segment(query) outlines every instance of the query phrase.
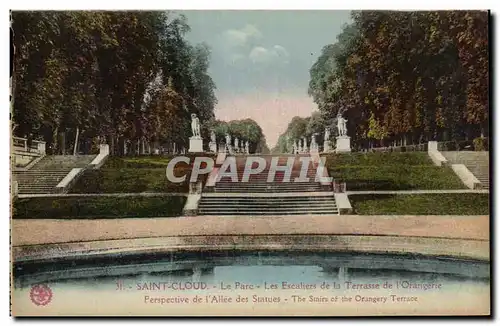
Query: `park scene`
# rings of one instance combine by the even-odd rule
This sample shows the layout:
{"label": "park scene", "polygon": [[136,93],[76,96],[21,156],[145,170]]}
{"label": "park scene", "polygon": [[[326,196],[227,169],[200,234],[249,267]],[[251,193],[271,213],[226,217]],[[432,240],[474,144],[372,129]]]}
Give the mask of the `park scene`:
{"label": "park scene", "polygon": [[[490,263],[489,242],[490,188],[489,13],[485,11],[11,11],[11,190],[12,314],[17,315],[282,315],[368,315],[489,314]],[[373,296],[350,292],[379,286],[398,284],[398,291]],[[200,292],[206,302],[194,312],[188,306]],[[156,297],[161,286],[168,287],[177,297]],[[339,297],[323,294],[326,282],[341,293]],[[84,303],[78,306],[69,303],[76,294]],[[171,303],[177,306],[172,311],[160,306]],[[130,282],[137,291],[124,291]],[[324,302],[336,302],[330,309]]]}

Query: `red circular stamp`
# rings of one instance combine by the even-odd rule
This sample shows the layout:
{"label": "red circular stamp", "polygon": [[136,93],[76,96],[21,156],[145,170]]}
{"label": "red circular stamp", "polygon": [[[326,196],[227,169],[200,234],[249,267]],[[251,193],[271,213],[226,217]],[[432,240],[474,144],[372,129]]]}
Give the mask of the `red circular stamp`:
{"label": "red circular stamp", "polygon": [[36,284],[38,285],[33,285],[30,292],[30,297],[32,302],[38,306],[44,306],[48,304],[52,299],[52,295],[53,297],[52,291],[48,285],[42,284]]}

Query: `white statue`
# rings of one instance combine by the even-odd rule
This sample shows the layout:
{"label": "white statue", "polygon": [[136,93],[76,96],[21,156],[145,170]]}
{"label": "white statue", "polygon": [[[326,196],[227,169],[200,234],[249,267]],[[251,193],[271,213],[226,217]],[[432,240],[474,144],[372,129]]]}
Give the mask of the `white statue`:
{"label": "white statue", "polygon": [[346,124],[347,120],[343,118],[341,114],[339,113],[337,117],[337,125],[339,136],[346,136],[347,134],[347,129]]}
{"label": "white statue", "polygon": [[216,143],[216,136],[214,131],[211,131],[211,141],[212,143]]}
{"label": "white statue", "polygon": [[200,125],[199,118],[198,118],[195,113],[191,114],[192,121],[191,125],[193,136],[194,137],[200,137]]}
{"label": "white statue", "polygon": [[328,127],[326,128],[325,129],[325,133],[324,140],[327,141],[329,140],[330,134],[330,128]]}
{"label": "white statue", "polygon": [[306,137],[303,137],[303,145],[304,143],[303,148],[303,152],[306,153],[308,152],[308,148],[307,141]]}
{"label": "white statue", "polygon": [[226,139],[226,145],[229,146],[231,145],[231,136],[228,134],[227,133],[225,137]]}
{"label": "white statue", "polygon": [[235,137],[235,143],[234,147],[237,152],[239,152],[239,141],[237,137]]}
{"label": "white statue", "polygon": [[311,135],[311,141],[310,145],[311,149],[315,149],[317,148],[316,139],[316,135],[315,133]]}
{"label": "white statue", "polygon": [[248,154],[249,154],[249,141],[247,140],[245,144],[245,153]]}

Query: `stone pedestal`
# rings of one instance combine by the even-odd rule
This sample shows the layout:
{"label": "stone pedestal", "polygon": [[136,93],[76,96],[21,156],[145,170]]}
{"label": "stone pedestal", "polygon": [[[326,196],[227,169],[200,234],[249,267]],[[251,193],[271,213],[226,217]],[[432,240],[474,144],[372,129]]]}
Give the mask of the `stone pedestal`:
{"label": "stone pedestal", "polygon": [[99,154],[108,155],[109,155],[109,145],[107,144],[100,144],[99,147]]}
{"label": "stone pedestal", "polygon": [[327,153],[331,151],[330,145],[330,141],[324,141],[323,150],[324,153]]}
{"label": "stone pedestal", "polygon": [[216,153],[217,151],[217,143],[215,142],[210,142],[209,144],[209,148],[212,153]]}
{"label": "stone pedestal", "polygon": [[350,139],[350,137],[348,136],[339,136],[337,137],[336,138],[336,152],[351,152]]}
{"label": "stone pedestal", "polygon": [[46,153],[46,144],[45,142],[41,142],[37,144],[37,149],[39,153],[45,155]]}
{"label": "stone pedestal", "polygon": [[191,153],[203,152],[203,142],[201,137],[193,136],[194,137],[190,137],[190,143],[189,150],[187,150]]}

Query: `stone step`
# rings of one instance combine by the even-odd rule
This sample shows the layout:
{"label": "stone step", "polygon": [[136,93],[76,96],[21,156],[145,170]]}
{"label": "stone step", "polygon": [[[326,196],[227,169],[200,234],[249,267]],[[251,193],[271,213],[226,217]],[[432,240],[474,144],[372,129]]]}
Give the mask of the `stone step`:
{"label": "stone step", "polygon": [[51,184],[45,183],[35,183],[29,184],[23,183],[19,183],[19,188],[42,188],[40,187],[52,188],[56,187],[56,186],[58,183],[59,182]]}
{"label": "stone step", "polygon": [[223,205],[227,203],[237,202],[238,203],[279,203],[277,204],[296,203],[306,204],[313,203],[320,203],[325,202],[330,203],[335,203],[334,197],[330,195],[326,196],[306,197],[226,197],[222,195],[215,197],[214,196],[206,197],[202,196],[201,203],[208,203],[212,202],[219,203]]}
{"label": "stone step", "polygon": [[30,191],[23,191],[25,192],[20,191],[17,193],[23,195],[40,194],[53,194],[56,192],[49,190],[32,190]]}
{"label": "stone step", "polygon": [[53,156],[46,156],[31,168],[31,171],[36,170],[47,170],[62,169],[62,168],[71,170],[72,168],[85,167],[92,162],[96,155],[79,155],[75,156],[71,155],[57,155]]}
{"label": "stone step", "polygon": [[[261,173],[249,175],[249,179],[267,179],[269,175],[269,173],[265,172],[261,172]],[[294,173],[296,172],[293,172],[289,175],[292,177],[298,177],[303,176],[299,173],[301,172]],[[315,177],[317,173],[314,171],[315,172],[310,172],[305,175],[307,177]],[[280,177],[281,179],[286,174],[284,173],[277,173],[273,176],[276,178]],[[238,181],[239,180],[243,179],[244,173],[237,173],[236,176],[238,177]],[[232,177],[228,175],[224,175],[226,176],[221,177],[221,180],[225,179],[229,179]]]}
{"label": "stone step", "polygon": [[267,188],[271,187],[290,188],[313,187],[320,187],[319,183],[304,183],[300,184],[296,183],[269,183],[263,182],[261,183],[218,183],[214,186],[217,188],[235,188],[239,187],[246,188]]}
{"label": "stone step", "polygon": [[23,186],[19,185],[18,189],[22,190],[37,189],[55,189],[56,187],[56,185],[52,186],[53,185],[43,186]]}
{"label": "stone step", "polygon": [[53,187],[57,186],[57,185],[60,181],[61,180],[57,180],[53,181],[44,181],[32,182],[28,183],[26,182],[18,181],[19,187],[38,187],[42,186]]}
{"label": "stone step", "polygon": [[204,201],[210,201],[233,202],[272,202],[284,203],[291,202],[309,202],[334,201],[334,196],[329,192],[325,192],[323,196],[316,196],[306,197],[296,196],[278,197],[262,195],[258,196],[226,196],[222,193],[217,194],[211,193],[208,197],[207,194],[203,194],[201,200]]}
{"label": "stone step", "polygon": [[[316,178],[317,174],[312,174],[303,176],[298,174],[294,175],[295,174],[291,174],[286,180],[292,181],[295,179],[301,177],[299,178],[305,177],[311,179],[309,180],[313,180]],[[248,181],[267,181],[269,176],[266,174],[262,174],[264,175],[253,175],[248,178]],[[271,181],[276,182],[282,182],[284,179],[284,175],[273,175]],[[225,176],[220,178],[218,182],[231,182],[234,177],[226,176]],[[244,176],[238,175],[237,174],[236,178],[238,181],[242,181]]]}
{"label": "stone step", "polygon": [[309,186],[297,187],[277,186],[259,187],[255,186],[253,187],[235,186],[231,187],[229,186],[227,187],[215,187],[213,190],[217,192],[232,191],[233,191],[237,190],[243,192],[241,193],[247,192],[251,192],[255,190],[276,190],[281,192],[292,191],[302,191],[307,192],[312,189],[319,190],[323,189],[319,186]]}
{"label": "stone step", "polygon": [[253,211],[299,211],[322,210],[337,210],[337,206],[320,206],[298,207],[282,207],[278,206],[274,207],[254,206],[246,206],[236,207],[222,206],[218,207],[210,206],[204,206],[200,205],[199,208],[200,210],[209,211],[209,210],[214,211],[236,211],[240,210]]}
{"label": "stone step", "polygon": [[265,188],[261,189],[247,188],[236,188],[232,189],[214,189],[214,193],[222,193],[241,192],[246,193],[253,192],[264,193],[281,192],[279,193],[288,192],[315,192],[322,191],[322,189],[320,188],[307,188],[293,189]]}
{"label": "stone step", "polygon": [[14,176],[17,178],[31,179],[36,178],[58,178],[63,177],[67,175],[67,173],[56,173],[58,174],[53,173],[51,174],[15,174]]}
{"label": "stone step", "polygon": [[60,175],[67,174],[72,170],[70,169],[63,169],[59,170],[31,170],[20,172],[16,172],[13,174],[18,175]]}
{"label": "stone step", "polygon": [[287,187],[294,188],[307,187],[311,187],[320,186],[320,184],[316,182],[303,183],[299,184],[291,182],[262,182],[257,183],[257,182],[242,183],[240,182],[236,183],[228,182],[226,183],[218,183],[214,186],[217,188],[225,188],[248,187],[255,187],[259,188],[276,187]]}
{"label": "stone step", "polygon": [[53,185],[45,184],[47,183],[29,184],[21,184],[21,182],[18,186],[20,189],[25,188],[53,188],[58,184]]}
{"label": "stone step", "polygon": [[293,178],[292,177],[289,181],[277,180],[273,180],[269,182],[267,182],[267,178],[257,180],[253,180],[251,179],[247,182],[243,182],[239,179],[238,182],[232,182],[230,178],[225,179],[221,179],[223,180],[217,182],[216,185],[223,184],[291,184],[295,185],[308,184],[317,184],[317,183],[314,177],[309,179],[309,181],[301,181],[295,182]]}
{"label": "stone step", "polygon": [[279,211],[257,211],[235,210],[226,211],[224,210],[203,210],[199,209],[198,215],[254,215],[258,216],[279,215],[338,215],[338,210],[317,210],[311,211],[313,210]]}
{"label": "stone step", "polygon": [[198,206],[204,210],[215,209],[220,209],[222,208],[226,210],[230,209],[234,209],[238,210],[242,209],[247,210],[299,210],[303,209],[307,210],[312,209],[337,209],[337,205],[333,204],[312,205],[305,207],[302,205],[290,205],[280,206],[279,204],[271,205],[262,205],[264,204],[259,205],[255,204],[247,205],[227,205],[221,206],[220,204],[214,205],[210,205],[203,203],[205,204]]}
{"label": "stone step", "polygon": [[308,176],[309,180],[305,181],[295,182],[296,177],[292,176],[292,177],[288,179],[284,179],[281,177],[271,179],[268,183],[268,181],[267,177],[263,178],[251,178],[247,181],[243,182],[241,178],[235,179],[238,180],[234,182],[229,178],[223,179],[219,181],[216,182],[216,184],[233,184],[237,183],[244,184],[260,184],[271,183],[282,184],[291,183],[295,184],[304,183],[317,183],[315,176]]}
{"label": "stone step", "polygon": [[15,180],[25,183],[38,182],[57,182],[63,179],[65,175],[63,176],[46,176],[26,177],[15,177]]}
{"label": "stone step", "polygon": [[64,178],[65,175],[39,175],[35,176],[15,176],[16,180],[31,181],[29,182],[40,180],[59,180],[63,178]]}
{"label": "stone step", "polygon": [[[245,173],[245,166],[240,166],[242,167],[237,166],[236,169],[236,173],[242,174]],[[300,166],[296,166],[292,168],[292,172],[298,172],[302,171],[302,167]],[[314,172],[318,169],[315,167],[311,167],[306,170],[308,172]],[[269,173],[270,169],[267,168],[258,173]],[[275,171],[277,172],[275,173],[284,173],[286,172],[280,169],[279,169]]]}
{"label": "stone step", "polygon": [[249,186],[261,187],[276,186],[288,186],[293,187],[312,186],[321,185],[317,182],[306,182],[302,183],[290,182],[269,182],[263,181],[261,182],[228,182],[216,183],[215,187],[235,187],[240,186],[244,187]]}

